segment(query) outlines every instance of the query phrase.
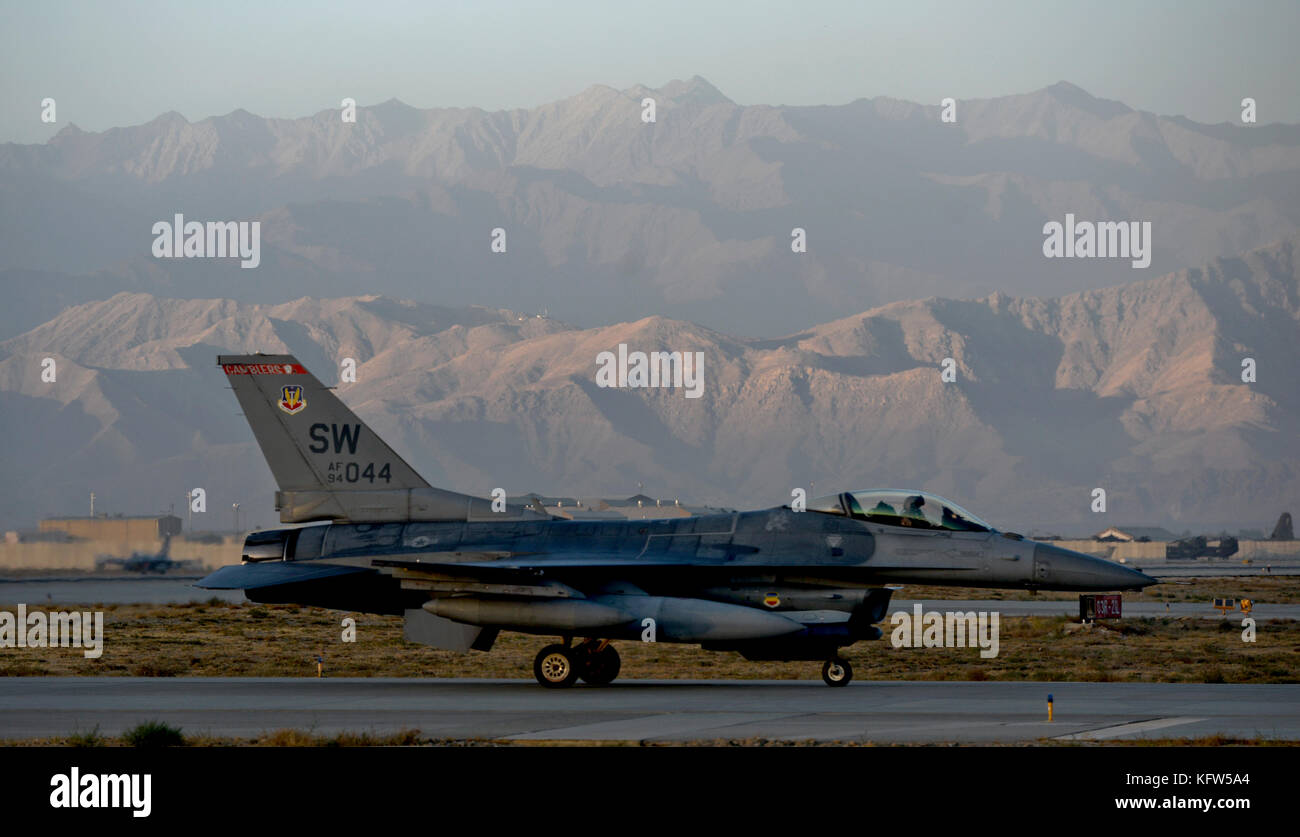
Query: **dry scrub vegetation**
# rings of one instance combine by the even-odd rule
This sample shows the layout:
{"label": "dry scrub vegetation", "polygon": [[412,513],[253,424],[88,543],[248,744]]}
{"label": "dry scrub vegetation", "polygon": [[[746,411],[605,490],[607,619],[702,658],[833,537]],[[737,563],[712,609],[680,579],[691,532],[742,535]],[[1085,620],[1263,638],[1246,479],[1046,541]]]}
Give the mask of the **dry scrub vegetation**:
{"label": "dry scrub vegetation", "polygon": [[[74,648],[10,649],[0,650],[0,676],[68,675],[301,677],[316,676],[316,657],[323,654],[325,677],[531,677],[532,657],[549,638],[504,632],[491,653],[453,654],[404,641],[401,617],[355,614],[289,605],[230,604],[212,600],[179,605],[110,605],[96,607],[105,611],[104,653],[100,659],[87,659]],[[1066,617],[1002,617],[999,657],[981,660],[977,648],[892,648],[888,634],[879,642],[861,642],[846,650],[860,680],[997,680],[1300,683],[1300,624],[1293,620],[1259,621],[1255,643],[1242,642],[1239,614],[1235,619],[1164,617],[1079,626]],[[746,662],[738,654],[706,652],[694,646],[619,642],[623,663],[621,678],[772,679],[819,679],[820,664],[813,662]],[[357,619],[357,642],[341,642],[343,617]]]}

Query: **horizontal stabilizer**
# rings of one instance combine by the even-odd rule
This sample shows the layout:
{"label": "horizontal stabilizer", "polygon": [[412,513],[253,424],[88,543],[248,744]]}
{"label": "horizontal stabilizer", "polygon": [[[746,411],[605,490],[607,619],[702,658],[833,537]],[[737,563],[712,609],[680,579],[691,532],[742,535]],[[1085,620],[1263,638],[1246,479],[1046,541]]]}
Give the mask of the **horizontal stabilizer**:
{"label": "horizontal stabilizer", "polygon": [[245,590],[315,580],[341,575],[374,572],[367,568],[336,565],[272,561],[261,563],[254,563],[224,566],[197,582],[195,586],[205,589],[240,589]]}

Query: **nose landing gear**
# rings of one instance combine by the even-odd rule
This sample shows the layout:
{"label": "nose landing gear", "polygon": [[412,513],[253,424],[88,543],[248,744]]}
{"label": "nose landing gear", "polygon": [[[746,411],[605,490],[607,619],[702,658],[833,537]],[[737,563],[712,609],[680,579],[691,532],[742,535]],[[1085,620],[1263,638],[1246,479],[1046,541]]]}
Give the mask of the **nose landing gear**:
{"label": "nose landing gear", "polygon": [[534,659],[534,672],[536,680],[543,686],[549,688],[569,688],[579,679],[591,685],[609,685],[617,676],[621,667],[621,659],[616,649],[606,640],[590,639],[575,647],[564,644],[548,645],[540,650]]}
{"label": "nose landing gear", "polygon": [[825,662],[822,671],[822,678],[827,685],[837,687],[846,685],[852,680],[853,672],[851,662],[839,656]]}

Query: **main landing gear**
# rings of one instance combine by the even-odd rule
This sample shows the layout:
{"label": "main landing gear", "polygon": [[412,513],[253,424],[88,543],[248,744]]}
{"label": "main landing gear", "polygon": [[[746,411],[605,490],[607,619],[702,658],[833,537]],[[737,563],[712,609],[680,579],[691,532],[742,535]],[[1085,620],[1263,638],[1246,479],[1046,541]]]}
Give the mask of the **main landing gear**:
{"label": "main landing gear", "polygon": [[852,666],[848,660],[840,657],[836,657],[823,663],[822,678],[827,685],[835,687],[845,686],[852,680],[853,674]]}
{"label": "main landing gear", "polygon": [[534,673],[537,680],[542,686],[550,688],[568,688],[580,679],[591,685],[609,685],[617,676],[621,667],[621,659],[616,649],[606,640],[589,639],[574,648],[567,643],[548,645],[540,650],[534,660]]}

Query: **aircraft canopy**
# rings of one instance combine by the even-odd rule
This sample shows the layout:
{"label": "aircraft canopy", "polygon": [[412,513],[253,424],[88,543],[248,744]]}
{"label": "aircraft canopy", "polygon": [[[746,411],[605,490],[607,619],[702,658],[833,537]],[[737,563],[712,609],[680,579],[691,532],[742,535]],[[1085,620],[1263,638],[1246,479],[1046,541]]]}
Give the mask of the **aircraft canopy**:
{"label": "aircraft canopy", "polygon": [[993,527],[953,502],[932,493],[902,489],[878,489],[862,491],[853,491],[821,497],[808,502],[807,511],[845,515],[853,518],[883,525],[952,531],[989,532]]}

